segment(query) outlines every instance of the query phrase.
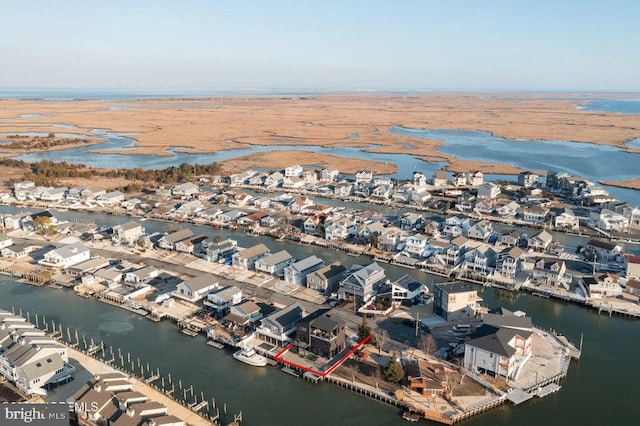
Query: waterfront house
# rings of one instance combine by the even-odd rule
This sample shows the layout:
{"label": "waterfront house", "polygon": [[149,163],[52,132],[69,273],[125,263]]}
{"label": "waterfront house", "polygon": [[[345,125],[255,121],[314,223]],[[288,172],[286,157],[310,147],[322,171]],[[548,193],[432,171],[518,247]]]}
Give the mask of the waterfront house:
{"label": "waterfront house", "polygon": [[304,259],[285,267],[284,270],[284,278],[285,282],[302,286],[306,285],[308,275],[313,272],[322,268],[326,265],[323,260],[314,255],[312,255]]}
{"label": "waterfront house", "polygon": [[355,220],[347,218],[344,218],[336,220],[327,220],[325,223],[325,239],[332,241],[339,240],[343,240],[355,235],[357,231],[357,226]]}
{"label": "waterfront house", "polygon": [[290,177],[284,177],[282,184],[283,189],[284,188],[293,189],[298,189],[303,188],[306,184],[305,180],[303,178],[296,176],[292,176]]}
{"label": "waterfront house", "polygon": [[339,173],[338,169],[332,168],[323,168],[320,173],[320,177],[321,181],[325,182],[329,182],[334,181],[337,177]]}
{"label": "waterfront house", "polygon": [[484,176],[482,172],[480,171],[473,171],[468,174],[468,184],[474,187],[481,186],[484,182]]}
{"label": "waterfront house", "polygon": [[445,219],[445,223],[443,233],[447,236],[454,238],[462,235],[466,235],[470,222],[469,217],[463,214],[459,214],[457,215],[448,217]]}
{"label": "waterfront house", "polygon": [[214,238],[209,238],[201,242],[202,253],[205,259],[210,262],[216,262],[220,259],[225,259],[231,257],[237,250],[237,241],[230,239],[219,240],[219,237],[212,237]]}
{"label": "waterfront house", "polygon": [[302,177],[306,185],[311,185],[316,183],[319,181],[319,177],[320,171],[316,169],[307,169],[303,171],[303,175]]}
{"label": "waterfront house", "polygon": [[484,220],[472,224],[468,229],[467,234],[467,238],[479,240],[483,241],[489,238],[493,231],[493,227],[491,222]]}
{"label": "waterfront house", "polygon": [[203,303],[219,316],[223,316],[229,313],[231,306],[241,303],[243,298],[243,294],[241,290],[234,286],[227,286],[215,292],[207,294],[207,298]]}
{"label": "waterfront house", "polygon": [[112,191],[99,196],[95,198],[96,202],[102,205],[107,206],[114,206],[118,204],[124,200],[124,194],[117,190],[116,191]]}
{"label": "waterfront house", "polygon": [[506,380],[514,379],[532,355],[532,333],[528,331],[502,327],[496,327],[489,325],[482,325],[475,331],[465,343],[464,369],[475,374],[486,374],[496,378],[502,378]]}
{"label": "waterfront house", "polygon": [[21,181],[23,182],[18,182],[14,184],[14,195],[17,200],[22,201],[26,200],[28,194],[31,190],[35,188],[35,183],[32,181]]}
{"label": "waterfront house", "polygon": [[306,280],[306,284],[308,288],[322,292],[330,292],[334,290],[336,286],[347,270],[338,260],[334,262],[308,274]]}
{"label": "waterfront house", "polygon": [[607,272],[599,274],[594,277],[584,277],[583,280],[587,286],[589,291],[589,296],[594,299],[598,299],[604,297],[616,297],[622,295],[623,290],[619,282],[619,276]]}
{"label": "waterfront house", "polygon": [[183,281],[176,286],[176,290],[171,293],[175,297],[194,303],[200,300],[213,290],[219,287],[218,278],[210,273],[205,273],[187,280]]}
{"label": "waterfront house", "polygon": [[27,256],[37,248],[31,244],[25,243],[20,243],[18,244],[12,244],[11,246],[5,247],[0,250],[1,255],[7,258],[18,259]]}
{"label": "waterfront house", "polygon": [[361,226],[357,234],[357,236],[368,243],[372,236],[379,237],[382,233],[386,231],[386,226],[383,222],[379,221],[375,221]]}
{"label": "waterfront house", "polygon": [[288,204],[287,208],[293,213],[304,213],[306,209],[314,204],[313,200],[305,196],[297,196]]}
{"label": "waterfront house", "polygon": [[548,284],[561,285],[568,289],[569,283],[571,280],[571,276],[566,273],[566,266],[564,261],[555,261],[542,258],[540,259],[534,260],[534,266],[532,272],[532,279]]}
{"label": "waterfront house", "polygon": [[136,287],[149,282],[154,278],[158,277],[159,271],[157,267],[150,265],[148,265],[143,267],[129,271],[124,274],[124,279],[125,283],[129,283]]}
{"label": "waterfront house", "polygon": [[308,216],[305,220],[303,224],[303,229],[306,234],[320,236],[324,237],[324,222],[326,217],[322,215],[316,216]]}
{"label": "waterfront house", "polygon": [[13,245],[13,241],[11,237],[10,237],[4,233],[0,233],[0,250],[1,250],[12,245]]}
{"label": "waterfront house", "polygon": [[268,228],[275,228],[281,226],[284,221],[284,218],[282,213],[271,213],[266,216],[260,220],[260,226]]}
{"label": "waterfront house", "polygon": [[636,278],[640,278],[640,256],[632,255],[626,255],[626,277],[628,278],[632,277]]}
{"label": "waterfront house", "polygon": [[267,209],[271,207],[271,199],[266,197],[255,197],[253,201],[253,205],[259,209],[263,210]]}
{"label": "waterfront house", "polygon": [[517,181],[519,185],[526,188],[533,187],[538,181],[539,177],[537,174],[527,171],[525,171],[518,174],[518,176]]}
{"label": "waterfront house", "polygon": [[496,271],[503,277],[513,279],[520,273],[525,257],[524,251],[518,247],[508,247],[498,254]]}
{"label": "waterfront house", "polygon": [[620,246],[614,243],[595,239],[590,239],[586,246],[586,251],[593,256],[595,254],[595,260],[602,262],[614,261],[622,254],[622,250]]}
{"label": "waterfront house", "polygon": [[440,227],[441,227],[440,223],[434,220],[428,220],[424,225],[424,233],[429,236],[434,238],[438,238],[440,235]]}
{"label": "waterfront house", "polygon": [[356,184],[368,184],[372,182],[373,180],[373,173],[367,170],[363,170],[358,172],[355,175],[355,180]]}
{"label": "waterfront house", "polygon": [[498,208],[497,211],[498,215],[504,217],[514,217],[519,213],[521,209],[519,204],[514,201],[512,201]]}
{"label": "waterfront house", "polygon": [[403,215],[400,220],[400,228],[404,230],[414,230],[422,226],[423,220],[423,215],[415,213],[409,212]]}
{"label": "waterfront house", "polygon": [[426,187],[427,183],[427,179],[424,173],[418,172],[414,172],[413,175],[413,184],[414,188]]}
{"label": "waterfront house", "polygon": [[257,183],[252,183],[250,179],[254,177],[257,173],[253,170],[248,170],[239,173],[230,175],[229,177],[231,186],[235,186],[248,184],[255,184]]}
{"label": "waterfront house", "polygon": [[537,251],[544,251],[548,250],[552,243],[553,237],[550,233],[545,230],[537,232],[530,237],[527,242],[527,246],[531,249]]}
{"label": "waterfront house", "polygon": [[465,252],[464,256],[464,260],[462,264],[462,270],[472,275],[473,276],[478,275],[487,277],[493,267],[495,267],[497,254],[496,256],[494,249],[486,245],[482,245]]}
{"label": "waterfront house", "polygon": [[303,166],[295,164],[297,165],[290,166],[286,168],[285,167],[284,173],[286,177],[301,177],[303,173],[303,169],[304,171]]}
{"label": "waterfront house", "polygon": [[447,321],[464,320],[469,320],[475,317],[479,309],[477,291],[472,286],[458,282],[440,283],[434,286],[434,313],[442,317]]}
{"label": "waterfront house", "polygon": [[419,359],[417,361],[407,363],[405,368],[407,373],[407,387],[410,391],[418,393],[425,397],[432,397],[435,395],[440,395],[447,391],[448,387],[447,375],[443,365]]}
{"label": "waterfront house", "polygon": [[189,254],[193,254],[197,253],[201,251],[201,243],[207,239],[206,235],[201,234],[195,235],[176,242],[174,247],[175,251]]}
{"label": "waterfront house", "polygon": [[538,224],[545,223],[550,212],[548,208],[538,205],[522,208],[523,220],[533,223]]}
{"label": "waterfront house", "polygon": [[249,228],[255,228],[260,226],[260,221],[268,215],[268,214],[262,211],[258,211],[250,214],[246,216],[240,218],[237,220],[237,224],[245,226]]}
{"label": "waterfront house", "polygon": [[629,224],[629,220],[622,215],[607,209],[602,209],[599,211],[591,211],[590,213],[589,222],[597,228],[607,232],[616,231],[626,231]]}
{"label": "waterfront house", "polygon": [[176,185],[171,188],[171,195],[175,197],[189,197],[197,193],[199,189],[197,185],[191,182],[188,182]]}
{"label": "waterfront house", "polygon": [[406,244],[403,252],[407,254],[411,257],[416,258],[423,258],[428,257],[430,253],[429,248],[429,240],[427,236],[423,234],[415,234],[408,237],[405,242]]}
{"label": "waterfront house", "polygon": [[171,216],[178,217],[190,217],[202,210],[203,210],[204,206],[200,200],[196,199],[181,204],[171,212]]}
{"label": "waterfront house", "polygon": [[517,229],[507,230],[502,233],[499,238],[500,243],[506,245],[510,247],[519,246],[525,246],[527,242],[527,235],[524,231]]}
{"label": "waterfront house", "polygon": [[454,173],[451,179],[451,184],[456,187],[461,186],[466,186],[467,184],[467,178],[465,173],[457,172],[458,173]]}
{"label": "waterfront house", "polygon": [[256,336],[261,339],[267,342],[281,347],[291,342],[291,337],[296,330],[296,326],[299,321],[307,315],[304,309],[299,303],[294,303],[269,315],[261,320],[260,325],[256,330]]}
{"label": "waterfront house", "polygon": [[462,263],[464,259],[464,255],[468,247],[468,239],[462,236],[460,236],[455,238],[445,247],[443,252],[441,255],[443,258],[445,264],[451,266],[457,266]]}
{"label": "waterfront house", "polygon": [[[30,232],[34,232],[41,231],[41,228],[45,228],[52,225],[54,226],[58,225],[58,220],[50,211],[46,210],[34,214],[30,213],[22,215],[19,220],[19,227],[25,231]],[[38,225],[37,222],[41,222]]]}
{"label": "waterfront house", "polygon": [[476,197],[465,191],[461,196],[457,197],[454,207],[458,210],[465,213],[471,212],[474,208],[476,203]]}
{"label": "waterfront house", "polygon": [[179,230],[166,235],[160,238],[157,243],[159,248],[169,250],[175,250],[176,243],[185,239],[192,237],[195,234],[188,228],[184,228],[186,229]]}
{"label": "waterfront house", "polygon": [[474,212],[481,215],[488,215],[492,214],[495,210],[495,200],[491,199],[483,199],[478,201],[473,209]]}
{"label": "waterfront house", "polygon": [[500,193],[500,187],[494,183],[490,182],[486,182],[477,187],[477,199],[495,199]]}
{"label": "waterfront house", "polygon": [[346,345],[345,329],[346,323],[334,312],[330,309],[320,309],[306,316],[298,321],[295,341],[293,343],[299,354],[311,353],[321,357],[329,359],[335,356],[345,349]]}
{"label": "waterfront house", "polygon": [[246,213],[242,211],[233,209],[234,210],[229,210],[221,213],[217,215],[216,220],[225,224],[235,223],[237,220],[246,215]]}
{"label": "waterfront house", "polygon": [[232,263],[233,267],[244,270],[249,270],[254,269],[255,262],[260,259],[269,255],[271,250],[263,244],[261,243],[255,246],[241,250],[237,252],[232,255]]}
{"label": "waterfront house", "polygon": [[412,191],[410,201],[419,205],[422,205],[431,199],[432,197],[431,193],[425,188],[419,188],[417,189]]}
{"label": "waterfront house", "polygon": [[80,195],[81,200],[86,202],[95,200],[99,197],[103,196],[107,193],[105,189],[98,186],[89,186],[82,189]]}
{"label": "waterfront house", "polygon": [[248,182],[250,185],[257,186],[263,186],[268,176],[268,174],[263,172],[261,172],[249,178]]}
{"label": "waterfront house", "polygon": [[240,206],[248,206],[252,204],[254,197],[251,195],[247,193],[241,192],[235,196],[234,200],[233,200],[235,205]]}
{"label": "waterfront house", "polygon": [[396,203],[408,203],[412,198],[413,191],[409,184],[404,185],[399,187],[395,187],[391,186],[392,196],[392,201]]}
{"label": "waterfront house", "polygon": [[428,287],[408,275],[404,275],[400,279],[391,282],[391,288],[392,301],[395,305],[408,304],[410,305],[417,302],[420,297],[428,293]]}
{"label": "waterfront house", "polygon": [[69,245],[57,248],[45,253],[43,259],[38,262],[39,265],[64,269],[89,259],[90,257],[90,250],[81,243],[75,243]]}
{"label": "waterfront house", "polygon": [[629,279],[626,284],[624,291],[632,295],[636,296],[640,296],[640,281],[639,281],[635,279]]}
{"label": "waterfront house", "polygon": [[255,303],[251,301],[246,301],[241,303],[233,305],[229,308],[230,313],[225,318],[225,320],[230,321],[238,325],[245,326],[256,322],[263,318],[263,315],[259,306]]}
{"label": "waterfront house", "polygon": [[380,185],[375,188],[374,189],[371,194],[371,198],[374,199],[385,201],[390,199],[392,195],[392,187],[389,185]]}
{"label": "waterfront house", "polygon": [[68,192],[68,188],[64,187],[48,187],[50,188],[45,188],[40,192],[39,197],[40,200],[50,202],[55,202],[64,200],[67,192]]}
{"label": "waterfront house", "polygon": [[145,231],[143,227],[137,222],[133,221],[130,221],[125,223],[117,225],[113,227],[112,237],[112,241],[116,244],[134,244],[143,236]]}
{"label": "waterfront house", "polygon": [[[109,289],[113,289],[121,285],[123,281],[125,272],[125,268],[119,265],[112,266],[103,268],[96,271],[92,274],[94,278],[94,282],[99,282],[104,285]],[[120,298],[119,301],[123,301]]]}
{"label": "waterfront house", "polygon": [[22,218],[31,214],[30,212],[24,212],[26,213],[11,215],[3,216],[3,224],[6,231],[10,231],[15,229],[19,229],[21,226],[21,222]]}
{"label": "waterfront house", "polygon": [[391,252],[395,252],[401,250],[408,235],[407,231],[403,231],[398,228],[392,227],[387,229],[378,237],[378,249],[385,251]]}
{"label": "waterfront house", "polygon": [[266,187],[271,188],[275,188],[281,186],[282,186],[284,179],[284,175],[280,172],[274,172],[270,174],[269,174],[265,180],[264,185]]}
{"label": "waterfront house", "polygon": [[195,214],[196,217],[206,220],[213,220],[217,218],[222,212],[222,210],[217,207],[214,206],[197,212]]}
{"label": "waterfront house", "polygon": [[573,210],[565,208],[558,208],[554,210],[554,214],[553,221],[555,227],[564,229],[577,230],[579,229],[579,220],[574,214]]}
{"label": "waterfront house", "polygon": [[345,198],[348,197],[354,193],[354,185],[351,183],[342,183],[340,184],[334,185],[333,189],[334,195],[335,195],[341,198]]}
{"label": "waterfront house", "polygon": [[432,181],[432,185],[436,187],[443,187],[447,185],[448,181],[448,177],[447,172],[443,171],[436,171],[433,176]]}
{"label": "waterfront house", "polygon": [[284,269],[296,261],[296,259],[289,253],[285,250],[283,250],[270,255],[262,257],[254,262],[256,271],[267,273],[275,277],[281,277],[284,273]]}
{"label": "waterfront house", "polygon": [[364,303],[374,296],[377,289],[381,286],[387,283],[388,280],[385,274],[385,270],[375,262],[364,267],[354,266],[348,275],[344,279],[339,282],[339,287],[338,296],[342,299],[355,299],[356,303]]}

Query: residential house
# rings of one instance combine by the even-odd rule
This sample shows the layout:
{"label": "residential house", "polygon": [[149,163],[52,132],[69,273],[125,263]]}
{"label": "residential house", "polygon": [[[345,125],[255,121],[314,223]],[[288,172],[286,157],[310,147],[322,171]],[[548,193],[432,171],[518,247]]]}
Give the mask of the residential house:
{"label": "residential house", "polygon": [[423,187],[427,185],[427,179],[425,175],[423,173],[419,172],[414,172],[413,175],[413,185],[418,188]]}
{"label": "residential house", "polygon": [[90,250],[81,243],[75,243],[69,245],[57,248],[45,253],[43,259],[38,262],[40,265],[64,269],[89,259],[90,257]]}
{"label": "residential house", "polygon": [[474,171],[468,174],[468,184],[474,187],[479,187],[477,186],[483,185],[484,181],[483,179],[484,177],[483,173],[479,171]]}
{"label": "residential house", "polygon": [[282,277],[284,273],[284,269],[296,261],[296,259],[289,253],[285,250],[283,250],[270,255],[262,257],[255,261],[255,270],[266,273],[276,277]]}
{"label": "residential house", "polygon": [[16,199],[22,201],[26,200],[28,193],[35,188],[35,183],[32,181],[21,181],[23,182],[18,182],[14,184],[14,195]]}
{"label": "residential house", "polygon": [[283,185],[284,179],[284,175],[280,172],[273,172],[267,176],[264,183],[265,187],[272,188],[278,187]]}
{"label": "residential house", "polygon": [[251,185],[256,186],[263,186],[268,176],[268,174],[263,172],[260,172],[253,176],[248,179],[248,183]]}
{"label": "residential house", "polygon": [[503,217],[514,217],[519,213],[521,209],[519,204],[514,201],[512,201],[500,207],[497,210],[498,215],[502,216]]}
{"label": "residential house", "polygon": [[302,188],[306,185],[306,181],[302,178],[297,176],[292,176],[290,177],[288,176],[283,178],[282,187],[285,188],[294,189],[298,189]]}
{"label": "residential house", "polygon": [[0,250],[10,246],[13,245],[13,241],[11,237],[10,237],[4,233],[0,233]]}
{"label": "residential house", "polygon": [[462,236],[458,236],[452,240],[444,249],[442,256],[444,261],[446,265],[451,266],[457,266],[461,264],[464,259],[464,255],[468,247],[468,239]]}
{"label": "residential house", "polygon": [[458,186],[466,186],[467,184],[467,177],[465,173],[463,173],[457,172],[459,173],[454,173],[451,179],[451,184],[457,187]]}
{"label": "residential house", "polygon": [[345,198],[351,196],[354,192],[354,185],[350,183],[343,183],[341,184],[335,185],[333,190],[334,194],[335,195],[341,198]]}
{"label": "residential house", "polygon": [[324,225],[325,233],[325,239],[330,240],[328,241],[342,240],[346,239],[355,235],[357,231],[356,221],[348,218],[343,218],[336,220],[327,220]]}
{"label": "residential house", "polygon": [[512,247],[525,246],[527,243],[527,234],[523,231],[519,229],[514,229],[512,230],[506,230],[502,232],[499,238],[500,243]]}
{"label": "residential house", "polygon": [[171,293],[175,297],[194,303],[200,300],[213,290],[219,287],[218,278],[210,273],[204,273],[193,278],[183,281],[176,286],[176,290]]}
{"label": "residential house", "polygon": [[311,273],[325,267],[324,261],[314,255],[313,255],[290,265],[284,268],[284,279],[286,283],[306,286],[307,280],[307,276]]}
{"label": "residential house", "polygon": [[200,200],[196,199],[181,204],[176,208],[172,212],[171,216],[185,217],[189,217],[194,216],[197,212],[202,211],[204,207],[203,203]]}
{"label": "residential house", "polygon": [[618,231],[618,232],[627,230],[630,221],[622,215],[607,209],[601,209],[600,212],[591,211],[590,216],[590,222],[596,227],[604,231],[610,232],[613,231]]}
{"label": "residential house", "polygon": [[406,244],[404,250],[405,253],[414,258],[424,258],[428,257],[431,253],[429,249],[429,240],[427,236],[423,234],[415,234],[408,237],[405,241]]}
{"label": "residential house", "polygon": [[519,185],[526,188],[533,187],[537,183],[539,178],[537,174],[530,172],[527,171],[519,173],[517,180]]}
{"label": "residential house", "polygon": [[86,202],[96,200],[97,198],[106,194],[106,190],[98,186],[89,186],[82,189],[80,195],[81,200]]}
{"label": "residential house", "polygon": [[337,177],[339,173],[340,172],[336,169],[332,168],[325,168],[321,170],[321,174],[320,177],[321,181],[328,182],[334,181]]}
{"label": "residential house", "polygon": [[479,275],[484,277],[488,276],[492,269],[495,267],[497,255],[493,248],[486,245],[481,245],[465,252],[464,257],[464,261],[462,264],[462,270],[473,276]]}
{"label": "residential house", "polygon": [[477,222],[472,225],[468,228],[467,234],[467,238],[479,240],[483,241],[488,239],[491,235],[493,231],[493,227],[491,222],[484,220]]}
{"label": "residential house", "polygon": [[322,292],[329,292],[333,291],[338,283],[346,272],[346,269],[338,260],[317,270],[307,274],[306,281],[306,285],[308,288]]}
{"label": "residential house", "polygon": [[462,212],[469,212],[473,210],[475,206],[476,201],[476,197],[467,192],[458,197],[455,204],[456,209]]}
{"label": "residential house", "polygon": [[255,184],[249,180],[256,175],[256,171],[252,170],[248,170],[235,174],[229,176],[231,186],[238,186],[248,184]]}
{"label": "residential house", "polygon": [[532,355],[532,332],[510,328],[487,325],[482,325],[475,331],[465,343],[464,369],[475,374],[485,374],[497,378],[502,378],[507,381],[514,379]]}
{"label": "residential house", "polygon": [[262,210],[267,209],[271,207],[271,201],[269,198],[265,197],[255,197],[253,201],[254,206]]}
{"label": "residential house", "polygon": [[243,225],[249,228],[255,228],[260,226],[260,221],[264,218],[268,216],[268,214],[262,211],[258,211],[242,217],[237,220],[238,225]]}
{"label": "residential house", "polygon": [[305,196],[297,196],[287,206],[290,211],[294,213],[304,213],[306,209],[314,204],[313,200]]}
{"label": "residential house", "polygon": [[271,250],[261,243],[255,246],[241,250],[237,252],[232,255],[232,265],[236,268],[244,270],[249,270],[254,269],[255,262],[260,259],[269,255]]}
{"label": "residential house", "polygon": [[100,195],[95,198],[96,202],[106,206],[114,206],[118,204],[124,200],[124,194],[121,192],[116,190]]}
{"label": "residential house", "polygon": [[25,243],[26,244],[20,243],[18,244],[14,244],[10,246],[2,248],[0,252],[2,256],[7,258],[18,259],[27,256],[37,248],[31,244]]}
{"label": "residential house", "polygon": [[507,247],[498,254],[496,271],[503,277],[511,279],[515,279],[517,275],[521,272],[522,266],[525,259],[524,251],[518,247]]}
{"label": "residential house", "polygon": [[397,305],[404,304],[408,304],[410,305],[418,301],[420,297],[428,293],[428,287],[408,275],[404,275],[400,279],[391,282],[392,289],[391,293],[392,297],[392,302]]}
{"label": "residential house", "polygon": [[432,197],[431,193],[425,188],[419,188],[417,189],[412,191],[411,195],[411,199],[410,201],[416,204],[421,205],[422,205],[431,199]]}
{"label": "residential house", "polygon": [[459,214],[454,216],[450,216],[445,219],[445,223],[443,233],[447,236],[454,238],[462,235],[466,235],[469,227],[470,222],[468,216],[463,214]]}
{"label": "residential house", "polygon": [[190,229],[186,228],[181,230],[175,231],[164,236],[159,239],[157,243],[159,248],[169,250],[175,250],[176,243],[185,239],[192,237],[194,234]]}
{"label": "residential house", "polygon": [[537,232],[531,236],[528,240],[528,247],[536,251],[545,251],[549,249],[552,243],[553,239],[552,235],[548,232],[546,230],[542,230]]}
{"label": "residential house", "polygon": [[555,227],[564,229],[577,230],[579,229],[579,220],[574,214],[573,210],[565,208],[559,208],[554,210],[554,217],[553,219]]}
{"label": "residential house", "polygon": [[355,175],[355,180],[356,184],[368,184],[372,182],[373,178],[373,174],[371,171],[363,170],[358,172]]}
{"label": "residential house", "polygon": [[239,325],[246,326],[254,323],[262,319],[263,315],[259,306],[255,303],[251,301],[246,301],[241,303],[230,306],[229,313],[225,319],[233,322]]}
{"label": "residential house", "polygon": [[154,266],[148,265],[141,268],[129,271],[124,273],[124,279],[125,283],[130,283],[137,287],[137,286],[148,283],[154,278],[158,277],[160,271]]}
{"label": "residential house", "polygon": [[542,258],[535,261],[532,276],[533,279],[539,281],[549,284],[558,285],[568,286],[567,280],[570,282],[571,277],[566,274],[566,264],[562,261],[555,261]]}
{"label": "residential house", "polygon": [[357,234],[358,237],[367,242],[371,241],[372,236],[378,237],[387,230],[386,226],[383,222],[379,221],[375,221],[361,226],[361,227]]}
{"label": "residential house", "polygon": [[326,217],[322,215],[316,216],[308,216],[305,220],[303,224],[303,229],[306,234],[320,236],[324,237],[325,233],[324,224]]}
{"label": "residential house", "polygon": [[338,294],[341,299],[354,299],[358,302],[366,302],[374,295],[377,289],[388,281],[384,268],[380,267],[375,261],[367,266],[354,270],[347,275],[344,279],[340,281]]}
{"label": "residential house", "polygon": [[388,200],[391,198],[393,190],[391,186],[389,185],[379,185],[372,191],[371,196],[372,199],[383,200]]}
{"label": "residential house", "polygon": [[224,316],[229,313],[231,306],[241,303],[243,298],[243,294],[241,290],[234,286],[227,286],[215,292],[207,294],[207,298],[203,303],[219,316]]}
{"label": "residential house", "polygon": [[221,259],[226,259],[231,257],[237,250],[237,241],[230,239],[219,240],[219,238],[215,237],[202,241],[201,245],[205,259],[210,262],[216,262]]}
{"label": "residential house", "polygon": [[410,231],[418,228],[422,226],[423,220],[423,216],[424,215],[410,212],[403,215],[400,220],[400,227],[401,229]]}
{"label": "residential house", "polygon": [[201,252],[201,243],[207,239],[206,235],[200,234],[186,238],[175,243],[174,247],[175,251],[190,254],[195,254]]}
{"label": "residential house", "polygon": [[293,166],[286,167],[284,171],[285,177],[302,177],[304,168],[300,165],[293,165]]}
{"label": "residential house", "polygon": [[235,210],[229,210],[221,213],[216,216],[216,220],[225,224],[235,223],[237,220],[246,215],[246,213],[242,211],[233,209]]}
{"label": "residential house", "polygon": [[443,171],[436,171],[433,176],[432,181],[432,185],[436,187],[443,187],[447,185],[448,181],[448,179],[447,172]]}
{"label": "residential house", "polygon": [[529,207],[525,207],[522,211],[523,216],[523,220],[534,223],[538,224],[545,223],[550,212],[548,208],[538,205]]}
{"label": "residential house", "polygon": [[629,279],[624,290],[626,292],[632,295],[636,296],[640,296],[640,281],[639,281],[635,279]]}
{"label": "residential house", "polygon": [[407,231],[399,230],[401,229],[393,227],[391,228],[387,228],[378,238],[378,249],[385,251],[394,252],[401,250],[401,248],[407,237]]}
{"label": "residential house", "polygon": [[619,245],[610,242],[592,239],[587,243],[586,250],[589,252],[594,254],[597,261],[603,262],[615,261],[622,253],[622,249]]}
{"label": "residential house", "polygon": [[130,245],[136,243],[140,238],[144,236],[145,230],[138,222],[130,221],[125,223],[117,225],[113,227],[112,240],[116,244],[128,244]]}
{"label": "residential house", "polygon": [[311,353],[327,359],[331,359],[345,349],[346,345],[346,340],[345,331],[346,323],[335,312],[330,309],[320,309],[299,320],[297,324],[296,338],[294,344],[299,354]]}
{"label": "residential house", "polygon": [[438,363],[433,363],[419,358],[417,361],[407,363],[405,367],[407,374],[407,387],[410,391],[418,393],[425,397],[431,398],[435,395],[443,395],[448,389],[448,381],[446,372],[444,366]]}
{"label": "residential house", "polygon": [[[631,277],[636,278],[640,278],[640,256],[632,255],[626,255],[626,277],[629,278]],[[4,257],[4,252],[3,255]]]}
{"label": "residential house", "polygon": [[604,297],[616,297],[622,295],[623,289],[619,282],[619,279],[617,275],[609,273],[603,273],[598,275],[594,278],[590,277],[586,277],[583,279],[589,290],[589,294],[591,298],[598,299]]}
{"label": "residential house", "polygon": [[171,188],[171,192],[172,196],[177,197],[189,197],[197,193],[199,190],[198,186],[191,182],[187,182],[182,184],[176,185]]}
{"label": "residential house", "polygon": [[260,325],[256,330],[256,336],[261,339],[269,343],[282,347],[291,342],[291,336],[295,333],[297,324],[300,320],[307,315],[304,309],[299,303],[294,303],[265,317],[261,320]]}
{"label": "residential house", "polygon": [[465,320],[469,320],[475,317],[479,309],[477,291],[469,285],[457,282],[451,283],[439,283],[434,286],[434,313],[442,317],[448,321]]}
{"label": "residential house", "polygon": [[44,188],[42,192],[41,192],[39,196],[40,200],[50,202],[55,202],[64,200],[67,192],[68,192],[68,188],[64,187],[51,187],[49,188]]}
{"label": "residential house", "polygon": [[500,193],[500,187],[492,182],[486,182],[477,187],[477,199],[495,199]]}

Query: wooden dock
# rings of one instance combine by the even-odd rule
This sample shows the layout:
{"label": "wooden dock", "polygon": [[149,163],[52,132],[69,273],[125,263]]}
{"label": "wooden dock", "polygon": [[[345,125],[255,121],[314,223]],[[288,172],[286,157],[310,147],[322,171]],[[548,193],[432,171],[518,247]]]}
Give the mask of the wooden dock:
{"label": "wooden dock", "polygon": [[180,330],[181,332],[182,333],[188,336],[193,337],[197,336],[199,333],[194,331],[187,328],[184,328]]}
{"label": "wooden dock", "polygon": [[224,345],[221,343],[213,340],[209,340],[205,343],[208,345],[215,348],[220,349],[224,349]]}

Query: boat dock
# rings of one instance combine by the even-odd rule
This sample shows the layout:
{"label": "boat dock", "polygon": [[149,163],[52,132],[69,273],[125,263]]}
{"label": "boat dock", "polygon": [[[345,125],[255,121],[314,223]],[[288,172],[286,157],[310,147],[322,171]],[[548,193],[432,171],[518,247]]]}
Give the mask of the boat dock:
{"label": "boat dock", "polygon": [[195,331],[191,330],[187,328],[184,328],[180,330],[181,332],[182,333],[188,336],[192,337],[196,337],[199,333]]}
{"label": "boat dock", "polygon": [[205,343],[208,345],[215,348],[220,349],[224,349],[224,345],[214,340],[209,340]]}

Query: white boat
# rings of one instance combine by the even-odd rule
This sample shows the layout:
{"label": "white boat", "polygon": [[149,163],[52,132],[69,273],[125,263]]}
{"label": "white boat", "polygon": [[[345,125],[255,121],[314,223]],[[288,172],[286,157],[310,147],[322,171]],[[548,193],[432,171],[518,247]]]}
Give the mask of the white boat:
{"label": "white boat", "polygon": [[255,351],[252,347],[243,347],[242,349],[234,353],[233,356],[235,359],[250,365],[258,367],[262,367],[267,365],[267,360],[265,357],[258,354]]}

